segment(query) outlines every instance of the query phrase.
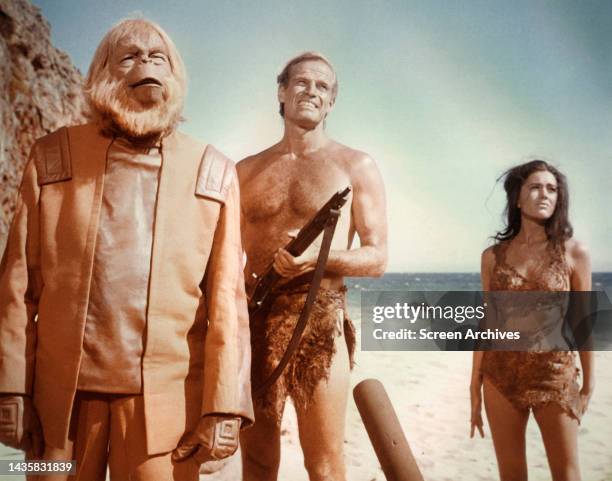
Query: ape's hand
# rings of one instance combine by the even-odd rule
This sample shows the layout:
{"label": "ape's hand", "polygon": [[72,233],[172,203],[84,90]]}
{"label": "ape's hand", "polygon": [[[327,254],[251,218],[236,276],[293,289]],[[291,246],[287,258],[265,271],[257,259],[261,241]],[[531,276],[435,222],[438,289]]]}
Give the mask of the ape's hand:
{"label": "ape's hand", "polygon": [[230,416],[208,415],[201,418],[195,429],[185,435],[173,453],[172,458],[175,461],[182,461],[191,457],[199,464],[211,460],[218,460],[226,458],[232,455],[237,449],[241,418]]}
{"label": "ape's hand", "polygon": [[40,459],[44,451],[44,440],[41,425],[30,397],[25,395],[6,395],[0,394],[0,442],[15,449],[26,451],[30,451],[34,459]]}

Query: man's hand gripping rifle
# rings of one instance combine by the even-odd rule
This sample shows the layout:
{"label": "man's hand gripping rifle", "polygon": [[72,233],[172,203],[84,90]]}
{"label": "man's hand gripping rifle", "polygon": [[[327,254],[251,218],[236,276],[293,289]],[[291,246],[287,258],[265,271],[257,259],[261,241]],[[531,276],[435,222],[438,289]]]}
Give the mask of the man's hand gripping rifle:
{"label": "man's hand gripping rifle", "polygon": [[[306,225],[299,231],[296,237],[284,247],[292,256],[299,256],[304,252],[328,225],[335,225],[340,214],[341,207],[346,203],[348,195],[352,188],[348,185],[345,189],[334,194]],[[269,294],[283,277],[270,264],[264,273],[260,276],[256,276],[257,282],[250,295],[248,307],[251,317],[264,306]],[[328,252],[324,253],[326,262]],[[325,248],[322,244],[321,251]]]}

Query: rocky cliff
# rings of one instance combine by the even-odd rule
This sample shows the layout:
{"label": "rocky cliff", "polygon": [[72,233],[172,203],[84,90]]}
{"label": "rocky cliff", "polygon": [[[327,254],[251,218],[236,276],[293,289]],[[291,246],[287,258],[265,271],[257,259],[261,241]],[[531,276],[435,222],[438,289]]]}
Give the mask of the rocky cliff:
{"label": "rocky cliff", "polygon": [[83,79],[81,74],[72,64],[67,54],[53,47],[50,35],[50,27],[38,8],[24,0],[0,0],[0,235],[0,253],[4,250],[8,226],[13,214],[16,192],[30,148],[35,139],[66,124],[77,123],[84,119],[83,111],[84,103],[81,87]]}

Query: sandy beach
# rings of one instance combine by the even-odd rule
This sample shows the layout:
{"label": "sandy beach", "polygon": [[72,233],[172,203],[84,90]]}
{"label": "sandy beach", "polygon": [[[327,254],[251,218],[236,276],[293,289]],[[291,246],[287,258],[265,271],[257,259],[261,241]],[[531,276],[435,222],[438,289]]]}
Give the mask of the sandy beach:
{"label": "sandy beach", "polygon": [[[469,439],[469,404],[468,389],[471,365],[471,352],[358,352],[357,365],[352,376],[353,386],[365,378],[378,378],[383,382],[393,403],[414,455],[426,481],[472,481],[497,479],[497,468],[492,444],[485,419],[486,439]],[[596,389],[580,428],[579,443],[582,476],[584,481],[608,481],[612,480],[612,381],[612,352],[597,352],[596,357]],[[351,396],[349,400],[345,448],[348,481],[381,481],[385,480]],[[283,423],[282,456],[279,479],[290,481],[307,481],[297,434],[297,426],[292,406],[288,405]],[[536,424],[532,416],[528,429],[528,454],[530,481],[549,481],[550,477],[544,450]],[[221,472],[208,476],[202,476],[201,480],[235,481],[240,479],[240,459],[236,456]],[[1,447],[0,459],[19,459],[19,452]],[[0,476],[0,480],[17,481],[24,478],[17,476]]]}
{"label": "sandy beach", "polygon": [[[357,365],[352,377],[354,385],[366,378],[377,378],[382,381],[393,403],[416,460],[426,481],[481,481],[498,479],[494,450],[485,420],[485,438],[469,439],[469,422],[470,412],[468,391],[471,367],[471,352],[359,352]],[[580,428],[579,441],[581,472],[584,481],[612,481],[612,421],[612,372],[609,368],[612,364],[612,352],[597,352],[596,357],[596,389]],[[345,447],[347,479],[351,481],[385,481],[352,397],[349,401]],[[290,405],[285,413],[280,480],[308,481],[297,436],[295,415]],[[535,420],[531,416],[528,428],[527,439],[529,474],[531,481],[550,481],[550,475],[543,446]],[[239,479],[240,471],[239,460],[234,460],[223,471],[205,479],[227,481]]]}

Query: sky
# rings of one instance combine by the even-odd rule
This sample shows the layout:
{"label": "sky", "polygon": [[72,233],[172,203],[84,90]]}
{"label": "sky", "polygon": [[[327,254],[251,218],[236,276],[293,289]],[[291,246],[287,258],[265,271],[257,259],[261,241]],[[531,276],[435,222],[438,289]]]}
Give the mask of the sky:
{"label": "sky", "polygon": [[538,157],[551,162],[567,175],[570,188],[570,216],[577,238],[590,248],[594,271],[612,271],[612,174],[612,2],[602,0],[424,1],[236,1],[232,2],[182,1],[136,1],[34,0],[50,23],[54,45],[68,53],[77,67],[85,74],[95,49],[105,32],[121,18],[136,15],[155,20],[170,34],[184,59],[190,80],[183,131],[217,147],[236,161],[280,140],[283,126],[277,110],[275,77],[289,58],[305,50],[318,50],[330,58],[338,74],[339,95],[325,127],[332,138],[370,154],[379,164],[386,185],[389,223],[389,272],[478,272],[481,251],[491,243],[490,236],[500,229],[505,198],[501,183],[495,181],[509,167]]}

